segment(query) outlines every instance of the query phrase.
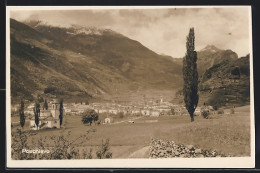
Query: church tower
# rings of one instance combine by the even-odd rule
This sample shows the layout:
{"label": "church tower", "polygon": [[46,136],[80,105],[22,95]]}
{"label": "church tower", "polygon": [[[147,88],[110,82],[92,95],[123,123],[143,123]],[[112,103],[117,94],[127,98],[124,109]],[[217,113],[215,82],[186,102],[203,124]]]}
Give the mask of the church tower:
{"label": "church tower", "polygon": [[51,113],[53,117],[53,118],[58,119],[59,119],[59,110],[60,106],[58,100],[56,99],[54,99],[52,104],[51,107]]}

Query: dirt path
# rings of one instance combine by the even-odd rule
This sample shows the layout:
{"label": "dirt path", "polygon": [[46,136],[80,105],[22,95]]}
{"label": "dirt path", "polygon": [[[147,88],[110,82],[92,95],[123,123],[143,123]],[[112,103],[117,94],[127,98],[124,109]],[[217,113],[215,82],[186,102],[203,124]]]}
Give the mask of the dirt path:
{"label": "dirt path", "polygon": [[[14,124],[19,124],[20,122],[21,121],[16,121],[14,122],[10,122]],[[29,122],[31,120],[25,120],[25,122]]]}
{"label": "dirt path", "polygon": [[132,153],[127,157],[129,158],[149,158],[149,150],[150,146],[146,146]]}
{"label": "dirt path", "polygon": [[109,124],[118,124],[130,121],[132,121],[142,118],[144,116],[141,116],[139,117],[128,119],[125,120],[112,123]]}

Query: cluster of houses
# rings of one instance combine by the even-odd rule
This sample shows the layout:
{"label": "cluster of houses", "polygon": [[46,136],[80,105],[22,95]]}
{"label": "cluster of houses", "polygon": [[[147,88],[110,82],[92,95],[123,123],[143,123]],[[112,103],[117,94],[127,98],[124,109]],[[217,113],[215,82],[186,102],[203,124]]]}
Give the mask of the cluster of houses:
{"label": "cluster of houses", "polygon": [[[81,115],[85,110],[90,109],[94,109],[98,113],[104,113],[115,114],[122,113],[125,115],[137,115],[157,117],[163,115],[187,115],[188,113],[186,109],[183,105],[175,105],[169,102],[165,102],[161,99],[160,103],[154,104],[143,104],[143,105],[135,103],[124,104],[124,105],[113,103],[93,103],[89,105],[84,103],[66,103],[68,104],[63,103],[63,107],[64,115]],[[30,129],[35,130],[42,128],[60,128],[59,109],[59,103],[57,99],[55,99],[48,103],[50,109],[46,110],[42,107],[41,107],[39,119],[39,124],[37,128],[34,117],[34,112],[33,110],[35,105],[31,104],[26,107],[24,113],[30,117]],[[197,107],[194,114],[200,116],[202,111],[205,108]],[[107,118],[104,122],[109,124],[111,120]],[[18,109],[17,107],[14,108]]]}
{"label": "cluster of houses", "polygon": [[[89,109],[93,109],[98,113],[104,113],[115,114],[122,113],[125,115],[129,114],[132,115],[153,116],[157,117],[161,115],[183,115],[187,114],[187,112],[186,108],[182,105],[175,105],[171,103],[167,102],[165,102],[161,99],[160,103],[154,104],[145,104],[147,105],[134,103],[126,104],[122,105],[114,103],[93,103],[89,105],[84,103],[65,103],[63,104],[64,112],[66,115],[81,115],[85,110]],[[31,116],[35,115],[33,109],[35,105],[34,104],[30,104],[24,111],[27,115]],[[41,109],[41,114],[44,115],[47,110],[45,110]],[[52,101],[47,104],[52,108],[51,104],[56,101]],[[200,108],[196,108],[196,113],[200,113]]]}
{"label": "cluster of houses", "polygon": [[152,116],[157,117],[161,115],[181,115],[186,110],[185,107],[178,105],[173,105],[172,103],[166,102],[161,101],[159,104],[153,104],[141,105],[135,104],[125,105],[106,103],[92,103],[90,107],[96,111],[98,113],[105,113],[116,114],[121,113],[126,114],[137,115],[148,116]]}
{"label": "cluster of houses", "polygon": [[75,103],[67,104],[63,104],[65,113],[68,114],[73,114],[78,115],[82,114],[85,110],[90,109],[91,109],[91,106],[86,104],[84,103],[86,102],[81,102],[83,103]]}

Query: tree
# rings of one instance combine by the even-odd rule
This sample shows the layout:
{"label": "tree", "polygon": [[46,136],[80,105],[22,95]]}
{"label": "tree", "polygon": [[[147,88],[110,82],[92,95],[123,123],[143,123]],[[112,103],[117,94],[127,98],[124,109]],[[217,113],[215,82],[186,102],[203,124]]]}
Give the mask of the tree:
{"label": "tree", "polygon": [[47,99],[45,99],[43,107],[43,109],[48,110],[48,104]]}
{"label": "tree", "polygon": [[19,112],[20,116],[20,125],[23,129],[25,122],[24,108],[24,103],[22,99],[21,100]]}
{"label": "tree", "polygon": [[60,122],[60,127],[62,125],[63,119],[63,99],[60,100],[60,105],[59,112],[60,112],[59,116]]}
{"label": "tree", "polygon": [[237,66],[235,67],[231,70],[231,74],[234,75],[234,79],[240,79],[240,68]]}
{"label": "tree", "polygon": [[194,40],[195,42],[194,28],[190,28],[189,34],[187,37],[186,47],[187,49],[185,57],[183,59],[183,77],[184,81],[183,94],[184,98],[185,106],[190,115],[191,119],[191,122],[194,121],[194,116],[193,114],[197,106],[199,98],[198,93],[198,76],[196,60],[197,62],[197,53],[198,52],[194,51],[195,49]]}
{"label": "tree", "polygon": [[36,101],[34,109],[35,123],[37,127],[37,131],[38,129],[39,123],[40,109],[40,104],[37,102]]}
{"label": "tree", "polygon": [[124,113],[123,112],[119,112],[119,116],[121,119],[124,118]]}
{"label": "tree", "polygon": [[82,118],[82,123],[85,124],[89,123],[90,125],[90,127],[93,121],[96,122],[98,119],[98,114],[94,111],[96,110],[90,109],[87,110],[87,111],[83,113]]}
{"label": "tree", "polygon": [[171,108],[171,114],[174,115],[175,115],[175,110],[172,106]]}
{"label": "tree", "polygon": [[96,123],[97,120],[98,122],[99,117],[97,113],[94,111],[95,113],[96,114],[92,114],[92,118],[95,123]]}
{"label": "tree", "polygon": [[40,94],[38,94],[37,97],[39,103],[42,103],[44,101],[42,97],[41,98]]}

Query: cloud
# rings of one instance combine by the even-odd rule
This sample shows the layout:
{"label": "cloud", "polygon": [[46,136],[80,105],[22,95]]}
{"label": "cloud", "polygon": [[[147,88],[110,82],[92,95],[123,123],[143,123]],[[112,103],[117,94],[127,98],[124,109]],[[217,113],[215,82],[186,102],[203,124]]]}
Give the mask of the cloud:
{"label": "cloud", "polygon": [[195,42],[196,50],[200,50],[208,44],[212,44],[222,49],[230,49],[238,53],[239,56],[243,56],[249,53],[249,8],[245,7],[227,7],[223,8],[179,8],[147,9],[118,9],[108,10],[56,10],[38,11],[14,11],[11,13],[11,17],[21,21],[28,20],[41,20],[51,25],[66,26],[73,24],[87,26],[95,26],[101,28],[108,28],[120,33],[130,38],[138,41],[150,49],[156,52],[170,55],[174,57],[183,57],[185,54],[185,48],[186,36],[188,33],[190,27],[194,27],[196,40]]}

